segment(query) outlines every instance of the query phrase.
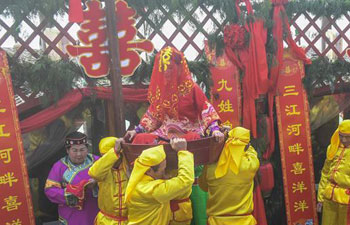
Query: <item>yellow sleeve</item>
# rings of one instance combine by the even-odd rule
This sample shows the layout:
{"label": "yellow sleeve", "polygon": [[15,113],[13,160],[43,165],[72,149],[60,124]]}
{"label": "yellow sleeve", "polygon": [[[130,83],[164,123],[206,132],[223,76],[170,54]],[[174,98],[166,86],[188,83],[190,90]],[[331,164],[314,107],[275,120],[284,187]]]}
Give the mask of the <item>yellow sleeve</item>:
{"label": "yellow sleeve", "polygon": [[[331,162],[330,160],[326,159],[321,173],[321,178],[318,187],[318,191],[317,198],[318,202],[323,202],[324,199],[323,194],[324,191],[329,181],[329,173]],[[328,147],[327,152],[329,148],[330,147]]]}
{"label": "yellow sleeve", "polygon": [[203,191],[208,192],[208,186],[206,178],[207,176],[207,166],[204,166],[202,173],[198,179],[198,182],[199,186]]}
{"label": "yellow sleeve", "polygon": [[242,159],[241,166],[240,168],[243,170],[247,171],[251,171],[254,175],[254,177],[256,172],[259,168],[260,164],[259,160],[257,156],[257,152],[255,150],[252,146],[249,146],[249,147],[246,151]]}
{"label": "yellow sleeve", "polygon": [[103,181],[106,177],[108,173],[112,168],[119,158],[117,154],[115,153],[114,148],[112,148],[98,160],[90,167],[88,174],[94,179],[98,181]]}
{"label": "yellow sleeve", "polygon": [[188,151],[178,151],[178,175],[175,177],[165,181],[154,187],[152,195],[158,202],[167,202],[173,199],[180,197],[183,193],[188,191],[189,187],[193,184],[194,180],[194,161],[193,154]]}

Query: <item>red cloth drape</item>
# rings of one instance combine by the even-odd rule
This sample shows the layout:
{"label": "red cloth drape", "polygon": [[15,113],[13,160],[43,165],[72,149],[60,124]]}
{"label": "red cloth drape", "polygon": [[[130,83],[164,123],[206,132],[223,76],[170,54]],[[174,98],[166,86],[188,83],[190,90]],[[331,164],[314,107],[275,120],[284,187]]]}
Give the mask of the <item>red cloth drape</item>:
{"label": "red cloth drape", "polygon": [[266,215],[265,212],[264,201],[262,197],[261,190],[260,186],[258,182],[256,182],[255,187],[253,194],[253,198],[254,206],[253,215],[256,220],[258,225],[267,225]]}
{"label": "red cloth drape", "polygon": [[[20,120],[21,132],[26,133],[36,129],[38,129],[52,122],[63,115],[79,105],[84,97],[88,97],[94,95],[98,98],[103,99],[112,99],[112,92],[111,88],[103,87],[97,87],[93,88],[89,88],[77,89],[73,90],[67,94],[55,104],[21,121]],[[123,96],[125,102],[147,102],[147,89],[143,89],[123,88]]]}
{"label": "red cloth drape", "polygon": [[[257,129],[255,101],[261,94],[265,94],[268,89],[268,69],[265,46],[267,36],[267,32],[265,28],[262,20],[256,19],[255,21],[249,20],[245,26],[246,31],[250,32],[249,48],[235,49],[235,52],[226,44],[225,51],[229,59],[237,66],[241,69],[244,69],[245,74],[243,80],[243,127],[250,129],[254,137],[257,138]],[[253,11],[252,6],[249,0],[240,0],[245,3],[248,15],[253,16]],[[238,0],[236,2],[236,9],[238,17],[240,17],[241,11],[238,5],[240,1]],[[239,55],[239,60],[236,54],[236,53]]]}

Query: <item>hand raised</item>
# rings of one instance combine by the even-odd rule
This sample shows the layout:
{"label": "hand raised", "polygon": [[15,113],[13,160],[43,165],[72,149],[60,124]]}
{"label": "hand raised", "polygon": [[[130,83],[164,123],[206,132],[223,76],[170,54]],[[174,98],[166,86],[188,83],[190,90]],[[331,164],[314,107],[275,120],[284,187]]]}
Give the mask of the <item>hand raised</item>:
{"label": "hand raised", "polygon": [[225,137],[223,133],[221,131],[217,130],[216,129],[213,133],[213,137],[214,136],[216,141],[221,143],[222,142],[223,142]]}
{"label": "hand raised", "polygon": [[114,149],[116,154],[120,154],[122,150],[121,145],[124,141],[125,142],[123,138],[118,138],[115,143],[115,145]]}
{"label": "hand raised", "polygon": [[125,141],[130,142],[131,142],[136,135],[137,134],[135,130],[129,130],[131,131],[127,131],[123,138]]}
{"label": "hand raised", "polygon": [[171,138],[170,144],[173,150],[177,152],[181,150],[187,150],[187,143],[185,139],[183,138],[173,138],[172,140]]}

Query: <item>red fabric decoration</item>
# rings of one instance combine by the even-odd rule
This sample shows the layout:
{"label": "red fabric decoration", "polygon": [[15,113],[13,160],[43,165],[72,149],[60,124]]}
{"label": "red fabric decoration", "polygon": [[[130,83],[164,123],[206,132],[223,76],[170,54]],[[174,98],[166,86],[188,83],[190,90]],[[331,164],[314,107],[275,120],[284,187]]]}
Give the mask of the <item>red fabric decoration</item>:
{"label": "red fabric decoration", "polygon": [[267,223],[265,211],[264,203],[261,192],[260,186],[258,182],[255,182],[255,188],[253,194],[253,198],[254,206],[253,213],[252,213],[257,222],[258,225],[268,225]]}
{"label": "red fabric decoration", "polygon": [[225,26],[224,30],[224,34],[225,52],[228,57],[230,60],[232,62],[242,70],[244,70],[244,66],[243,65],[237,57],[235,52],[233,51],[236,50],[243,50],[244,52],[245,44],[245,32],[246,32],[245,28],[240,26],[236,24],[233,24]]}
{"label": "red fabric decoration", "polygon": [[73,207],[77,207],[80,211],[81,210],[83,209],[85,194],[85,187],[91,182],[88,180],[81,180],[78,184],[72,185],[74,184],[67,184],[66,189],[66,193],[71,194],[77,197],[78,198],[78,202],[76,206]]}
{"label": "red fabric decoration", "polygon": [[26,133],[31,131],[42,127],[52,122],[56,119],[63,115],[74,108],[79,105],[83,97],[79,90],[73,90],[73,91],[65,95],[65,97],[57,102],[56,104],[49,107],[43,110],[38,113],[31,116],[21,121],[20,120],[21,131],[22,133]]}
{"label": "red fabric decoration", "polygon": [[[256,138],[257,136],[255,101],[259,96],[261,94],[265,94],[268,89],[268,67],[266,57],[265,43],[266,43],[267,32],[265,28],[262,20],[256,20],[254,21],[249,21],[244,28],[237,25],[232,25],[225,28],[226,32],[226,43],[230,45],[225,47],[225,51],[231,61],[241,69],[244,69],[245,73],[243,80],[243,126],[251,130],[254,137]],[[246,30],[250,33],[249,48],[242,48],[244,41],[244,34],[243,30]],[[254,16],[253,10],[249,0],[241,0],[246,4],[248,15]],[[238,17],[240,17],[241,11],[238,5],[240,1],[236,0],[236,9]],[[239,56],[239,60],[231,48],[234,47]]]}
{"label": "red fabric decoration", "polygon": [[255,105],[255,101],[259,96],[260,94],[264,94],[267,92],[268,82],[268,67],[266,57],[266,52],[265,48],[266,38],[267,32],[265,28],[262,20],[258,20],[253,23],[251,21],[248,25],[250,32],[250,41],[248,53],[248,60],[245,66],[245,75],[243,79],[243,126],[247,128],[251,129],[252,133],[255,138],[257,137],[256,112]]}
{"label": "red fabric decoration", "polygon": [[81,180],[78,184],[72,185],[74,184],[67,184],[66,189],[66,193],[67,193],[71,194],[75,196],[79,199],[81,200],[84,199],[85,189],[86,185],[87,185],[91,182],[88,180]]}
{"label": "red fabric decoration", "polygon": [[132,144],[157,144],[158,138],[158,136],[154,134],[148,133],[140,133],[136,135],[132,142]]}
{"label": "red fabric decoration", "polygon": [[224,31],[224,40],[225,46],[227,46],[233,49],[240,49],[244,48],[245,42],[245,32],[246,32],[244,28],[237,24],[233,24],[225,26]]}
{"label": "red fabric decoration", "polygon": [[272,0],[274,7],[273,17],[274,25],[272,33],[274,38],[277,45],[277,51],[276,56],[277,64],[271,68],[270,75],[269,88],[268,99],[270,122],[270,144],[269,148],[263,155],[264,159],[268,159],[272,154],[274,150],[275,146],[274,123],[273,117],[273,113],[274,97],[276,93],[276,89],[281,67],[283,64],[283,50],[284,52],[283,43],[283,30],[284,26],[287,33],[286,41],[288,45],[292,50],[296,57],[304,61],[305,64],[311,64],[311,60],[306,57],[305,52],[302,48],[298,47],[292,37],[289,24],[287,15],[285,11],[284,4],[288,2],[288,0]]}
{"label": "red fabric decoration", "polygon": [[[20,120],[21,132],[26,133],[36,129],[38,129],[52,122],[74,108],[79,105],[83,97],[88,97],[94,95],[98,98],[103,99],[112,99],[112,92],[111,88],[99,87],[94,88],[90,88],[76,89],[68,93],[61,99],[53,105],[21,121]],[[141,89],[123,88],[123,94],[125,102],[147,102],[147,89]]]}
{"label": "red fabric decoration", "polygon": [[83,22],[84,19],[82,6],[81,4],[81,0],[70,0],[69,3],[69,22],[74,22],[79,23]]}

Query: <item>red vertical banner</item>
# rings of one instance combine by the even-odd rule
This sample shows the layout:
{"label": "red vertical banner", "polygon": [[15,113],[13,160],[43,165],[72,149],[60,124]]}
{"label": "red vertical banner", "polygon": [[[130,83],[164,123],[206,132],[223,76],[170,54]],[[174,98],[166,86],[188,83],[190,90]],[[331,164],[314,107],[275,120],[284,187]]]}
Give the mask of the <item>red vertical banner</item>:
{"label": "red vertical banner", "polygon": [[233,127],[240,126],[241,122],[241,89],[240,84],[239,73],[238,69],[228,58],[224,52],[222,56],[218,57],[215,56],[215,50],[210,51],[209,47],[207,42],[205,42],[205,49],[206,55],[208,60],[211,65],[210,70],[212,75],[213,85],[211,91],[211,101],[215,109],[218,113],[221,119],[223,125]]}
{"label": "red vertical banner", "polygon": [[288,225],[305,224],[318,224],[318,220],[316,210],[316,200],[312,152],[309,118],[309,108],[306,94],[302,82],[304,75],[304,65],[302,61],[295,58],[289,51],[285,51],[283,58],[283,64],[278,82],[278,95],[276,98],[276,105],[281,156],[286,210]]}
{"label": "red vertical banner", "polygon": [[14,99],[14,95],[12,87],[11,77],[9,73],[9,69],[5,51],[0,51],[0,191],[0,212],[1,224],[10,225],[35,225],[35,223],[28,179],[26,164],[22,143],[17,111]]}

